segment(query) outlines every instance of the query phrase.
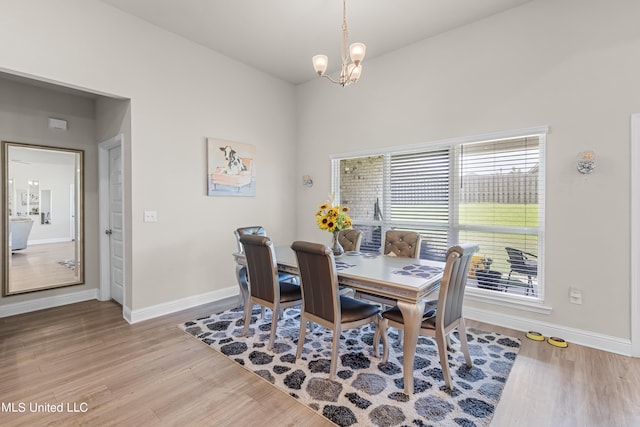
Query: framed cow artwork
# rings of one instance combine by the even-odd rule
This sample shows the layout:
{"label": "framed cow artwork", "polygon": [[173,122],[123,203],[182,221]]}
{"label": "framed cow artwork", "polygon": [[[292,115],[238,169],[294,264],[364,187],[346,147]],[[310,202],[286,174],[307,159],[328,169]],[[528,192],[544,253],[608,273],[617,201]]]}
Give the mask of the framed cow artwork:
{"label": "framed cow artwork", "polygon": [[206,138],[207,148],[207,196],[256,196],[256,175],[255,171],[256,149],[254,145],[211,138]]}

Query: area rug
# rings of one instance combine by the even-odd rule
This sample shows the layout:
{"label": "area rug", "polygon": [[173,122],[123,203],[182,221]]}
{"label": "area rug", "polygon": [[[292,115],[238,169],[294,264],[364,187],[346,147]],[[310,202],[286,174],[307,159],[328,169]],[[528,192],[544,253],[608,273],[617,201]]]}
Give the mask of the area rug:
{"label": "area rug", "polygon": [[61,261],[58,261],[58,265],[59,264],[63,266],[72,270],[76,270],[75,269],[76,264],[74,260],[65,260]]}
{"label": "area rug", "polygon": [[244,323],[242,309],[234,309],[181,324],[183,330],[230,358],[339,426],[485,426],[489,424],[520,346],[520,340],[495,333],[466,328],[473,367],[467,368],[455,334],[452,338],[452,348],[448,353],[454,390],[446,392],[435,341],[426,337],[419,337],[414,366],[414,396],[403,394],[402,347],[393,328],[389,333],[389,362],[382,365],[373,355],[374,325],[366,325],[358,329],[343,331],[341,338],[337,373],[334,380],[329,379],[332,331],[316,325],[313,332],[308,332],[301,358],[295,359],[299,330],[300,307],[286,309],[278,324],[277,337],[271,351],[266,350],[271,326],[271,315],[268,309],[265,319],[261,318],[259,306],[254,306],[251,325],[247,337],[241,336]]}

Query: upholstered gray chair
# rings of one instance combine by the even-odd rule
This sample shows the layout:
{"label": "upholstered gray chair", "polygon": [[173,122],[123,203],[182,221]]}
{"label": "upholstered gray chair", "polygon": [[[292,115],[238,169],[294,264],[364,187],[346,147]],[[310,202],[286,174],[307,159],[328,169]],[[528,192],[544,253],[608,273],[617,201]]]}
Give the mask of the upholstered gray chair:
{"label": "upholstered gray chair", "polygon": [[[336,372],[340,337],[342,329],[352,329],[371,322],[375,323],[374,350],[374,356],[378,358],[379,327],[380,307],[349,297],[338,294],[338,282],[334,256],[332,250],[325,245],[307,242],[296,241],[291,246],[296,255],[301,278],[301,284],[303,301],[300,322],[300,333],[297,349],[296,358],[300,357],[304,344],[308,322],[313,322],[332,330],[333,334],[332,351],[330,369],[330,378],[334,377]],[[386,336],[382,337],[383,347],[387,345]]]}
{"label": "upholstered gray chair", "polygon": [[[239,253],[244,253],[244,249],[240,239],[241,236],[248,235],[254,235],[266,237],[268,232],[261,226],[250,226],[248,227],[242,227],[235,230],[234,234],[236,238]],[[249,284],[246,271],[246,267],[241,267],[237,273],[238,277],[238,284],[240,288],[242,302],[245,301],[249,294]],[[299,284],[299,278],[295,275],[284,273],[278,273],[278,280],[281,282],[288,282],[294,284]]]}
{"label": "upholstered gray chair", "polygon": [[361,243],[362,237],[362,233],[360,230],[352,229],[340,230],[338,237],[338,241],[345,251],[345,252],[354,251],[359,251]]}
{"label": "upholstered gray chair", "polygon": [[399,230],[388,230],[385,234],[385,241],[383,250],[383,254],[400,257],[413,258],[419,258],[421,247],[421,237],[418,232]]}
{"label": "upholstered gray chair", "polygon": [[248,333],[254,303],[272,309],[272,318],[271,333],[267,350],[271,349],[276,335],[276,328],[281,311],[285,308],[302,304],[301,289],[299,285],[286,282],[279,282],[277,264],[273,244],[268,237],[253,235],[244,235],[239,238],[244,247],[247,264],[247,271],[250,283],[248,303],[244,310],[244,321],[243,336]]}
{"label": "upholstered gray chair", "polygon": [[[457,328],[463,354],[468,368],[472,366],[472,362],[467,345],[465,321],[462,315],[462,309],[465,289],[469,267],[472,255],[478,251],[478,246],[474,244],[463,244],[449,248],[446,257],[446,263],[441,283],[437,302],[429,302],[425,304],[424,316],[421,324],[420,335],[434,337],[437,343],[444,380],[448,389],[452,389],[451,382],[451,377],[447,354],[449,341],[447,336]],[[404,320],[400,309],[396,306],[383,312],[380,330],[382,337],[386,335],[389,325],[403,331],[404,325]],[[382,363],[388,363],[388,348],[384,345]]]}

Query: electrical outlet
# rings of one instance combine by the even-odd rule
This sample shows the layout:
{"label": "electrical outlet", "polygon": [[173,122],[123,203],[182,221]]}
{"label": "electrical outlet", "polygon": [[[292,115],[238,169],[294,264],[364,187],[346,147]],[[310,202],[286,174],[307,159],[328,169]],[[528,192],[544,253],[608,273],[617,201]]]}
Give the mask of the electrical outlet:
{"label": "electrical outlet", "polygon": [[569,299],[570,303],[577,304],[582,304],[582,290],[574,287],[573,286],[570,290],[569,295]]}
{"label": "electrical outlet", "polygon": [[146,222],[157,222],[157,212],[155,211],[144,211],[144,217],[143,221]]}

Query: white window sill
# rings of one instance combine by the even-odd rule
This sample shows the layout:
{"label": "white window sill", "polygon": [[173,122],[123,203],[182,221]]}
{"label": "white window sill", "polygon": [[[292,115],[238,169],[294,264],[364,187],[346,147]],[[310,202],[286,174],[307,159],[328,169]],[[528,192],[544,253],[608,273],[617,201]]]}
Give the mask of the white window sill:
{"label": "white window sill", "polygon": [[480,290],[468,287],[465,291],[465,299],[496,305],[527,311],[549,315],[552,311],[552,307],[545,305],[543,301],[537,300],[527,297],[512,295],[501,292]]}

